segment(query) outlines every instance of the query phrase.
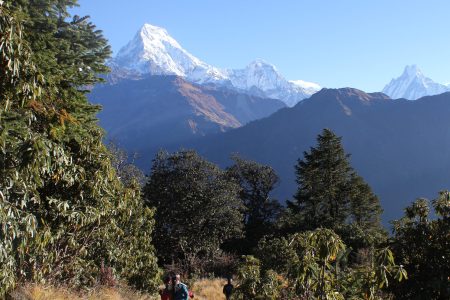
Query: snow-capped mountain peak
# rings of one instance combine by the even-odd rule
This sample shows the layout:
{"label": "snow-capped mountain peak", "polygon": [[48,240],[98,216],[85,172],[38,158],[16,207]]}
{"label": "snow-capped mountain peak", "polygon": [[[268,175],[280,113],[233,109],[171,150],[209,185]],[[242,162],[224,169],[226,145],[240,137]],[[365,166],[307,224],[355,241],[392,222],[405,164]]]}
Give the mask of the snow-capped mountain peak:
{"label": "snow-capped mountain peak", "polygon": [[144,24],[132,40],[119,51],[113,62],[123,68],[137,71],[143,74],[160,75],[176,75],[184,77],[192,77],[193,81],[199,82],[207,77],[211,79],[223,79],[223,76],[219,70],[203,62],[182,48],[178,42],[168,34],[167,30],[163,28],[149,24]]}
{"label": "snow-capped mountain peak", "polygon": [[423,73],[422,72],[418,67],[417,65],[413,64],[414,65],[410,65],[406,66],[402,75],[410,78],[417,77],[424,77]]}
{"label": "snow-capped mountain peak", "polygon": [[266,91],[270,90],[275,89],[281,85],[285,85],[287,82],[283,77],[277,70],[276,67],[268,63],[261,59],[257,59],[249,64],[243,69],[228,70],[227,74],[233,86],[242,89],[246,90],[256,88],[262,91]]}
{"label": "snow-capped mountain peak", "polygon": [[406,66],[401,76],[392,80],[382,91],[389,96],[394,99],[403,98],[411,100],[415,100],[421,97],[430,95],[434,95],[446,92],[450,90],[448,86],[434,82],[433,80],[425,76],[419,68],[415,65],[409,65],[411,66]]}
{"label": "snow-capped mountain peak", "polygon": [[169,35],[166,29],[156,26],[149,24],[144,24],[140,31],[138,33],[142,39],[144,43],[144,47],[148,50],[152,49],[154,47],[159,47],[163,48],[164,44],[168,44],[175,48],[182,49],[178,42]]}
{"label": "snow-capped mountain peak", "polygon": [[277,99],[284,101],[287,105],[292,106],[301,100],[307,98],[320,89],[319,85],[302,81],[288,81],[279,73],[275,66],[261,59],[257,59],[242,69],[228,70],[221,70],[202,61],[188,52],[163,28],[146,23],[136,34],[132,40],[119,51],[117,55],[110,63],[112,69],[121,74],[133,74],[136,78],[136,74],[165,75],[175,75],[180,76],[191,82],[199,84],[210,83],[222,85],[255,95]]}
{"label": "snow-capped mountain peak", "polygon": [[[248,91],[256,95],[283,100],[288,106],[293,106],[300,101],[311,96],[313,94],[322,88],[318,85],[313,83],[309,83],[305,81],[289,81],[284,78],[275,66],[261,59],[257,59],[249,64],[243,69],[228,70],[227,72],[229,80],[233,86],[239,89]],[[301,82],[304,84],[299,84]]]}
{"label": "snow-capped mountain peak", "polygon": [[260,58],[258,58],[248,64],[246,68],[250,70],[262,69],[269,70],[272,72],[278,72],[275,66],[271,64]]}

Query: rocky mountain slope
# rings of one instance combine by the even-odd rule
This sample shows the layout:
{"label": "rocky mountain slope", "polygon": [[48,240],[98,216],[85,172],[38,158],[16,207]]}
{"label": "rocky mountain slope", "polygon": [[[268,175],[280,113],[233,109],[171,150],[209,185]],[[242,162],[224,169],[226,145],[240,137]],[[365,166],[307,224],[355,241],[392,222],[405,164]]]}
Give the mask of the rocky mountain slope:
{"label": "rocky mountain slope", "polygon": [[123,79],[114,84],[105,84],[96,86],[89,95],[90,102],[102,105],[102,110],[99,114],[100,123],[107,133],[108,138],[112,139],[131,152],[137,152],[146,158],[151,159],[154,153],[160,148],[166,148],[172,145],[179,145],[205,135],[218,133],[242,126],[251,121],[265,117],[286,106],[283,102],[273,99],[262,98],[241,93],[224,88],[195,85],[178,76],[151,76],[147,75],[140,79]]}

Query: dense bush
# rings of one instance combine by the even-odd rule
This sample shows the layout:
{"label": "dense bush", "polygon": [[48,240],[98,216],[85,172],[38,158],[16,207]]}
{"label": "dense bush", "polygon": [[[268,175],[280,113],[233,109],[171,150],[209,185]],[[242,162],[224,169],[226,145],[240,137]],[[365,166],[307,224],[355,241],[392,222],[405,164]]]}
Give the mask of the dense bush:
{"label": "dense bush", "polygon": [[101,264],[112,267],[116,275],[141,288],[155,289],[158,272],[151,239],[153,224],[153,210],[144,207],[140,197],[139,187],[135,184],[125,188],[117,177],[111,162],[112,157],[102,142],[103,132],[94,118],[98,108],[89,104],[86,98],[86,91],[82,87],[99,81],[97,74],[108,70],[103,63],[110,53],[105,39],[86,18],[74,17],[71,21],[67,9],[77,1],[5,1],[0,3],[0,62],[1,66],[0,83],[0,221],[1,225],[0,258],[0,293],[4,294],[19,281],[50,282],[72,286],[88,286],[96,283]]}
{"label": "dense bush", "polygon": [[418,199],[410,206],[405,209],[405,216],[401,219],[393,222],[394,228],[394,235],[392,239],[392,246],[398,260],[402,264],[403,264],[409,275],[409,280],[400,284],[393,286],[393,291],[397,299],[450,299],[450,193],[447,191],[442,191],[437,199],[432,202],[435,214],[431,215],[429,202],[425,199]]}
{"label": "dense bush", "polygon": [[239,268],[238,277],[239,282],[238,295],[244,299],[383,299],[382,289],[387,287],[392,279],[400,281],[406,278],[406,271],[400,266],[396,265],[391,251],[387,248],[379,249],[373,249],[364,256],[368,259],[357,264],[350,265],[345,261],[352,249],[347,248],[339,236],[329,229],[315,229],[317,230],[295,234],[287,238],[278,238],[262,241],[259,246],[258,257],[245,257]]}
{"label": "dense bush", "polygon": [[148,206],[156,209],[156,226],[154,234],[154,239],[159,259],[164,264],[176,264],[183,268],[185,272],[204,272],[203,266],[215,260],[221,253],[220,247],[223,242],[229,239],[240,236],[242,229],[242,205],[238,196],[239,186],[228,179],[224,171],[217,166],[205,160],[193,151],[181,151],[173,154],[161,152],[155,157],[149,179],[144,188],[144,197]]}

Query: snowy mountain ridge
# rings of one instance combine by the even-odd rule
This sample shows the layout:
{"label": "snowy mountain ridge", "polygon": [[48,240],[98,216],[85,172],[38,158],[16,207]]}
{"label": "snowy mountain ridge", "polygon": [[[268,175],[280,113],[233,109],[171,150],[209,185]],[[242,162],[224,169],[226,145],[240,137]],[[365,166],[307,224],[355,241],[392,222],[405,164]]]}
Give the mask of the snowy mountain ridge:
{"label": "snowy mountain ridge", "polygon": [[220,69],[205,63],[182,48],[180,44],[169,35],[167,31],[163,28],[148,24],[145,24],[137,33],[132,40],[119,51],[117,55],[110,63],[116,71],[125,74],[176,75],[184,78],[192,83],[201,84],[212,83],[218,85],[223,85],[244,92],[258,96],[279,99],[291,106],[315,93],[321,89],[320,85],[301,80],[287,81],[274,66],[260,59],[255,60],[243,69],[227,70]]}
{"label": "snowy mountain ridge", "polygon": [[401,76],[397,78],[391,80],[391,82],[384,87],[383,92],[384,93],[394,99],[403,98],[411,100],[415,100],[424,96],[428,96],[435,95],[450,91],[450,84],[440,84],[435,82],[431,79],[425,76],[419,68],[415,65],[410,65],[406,66]]}

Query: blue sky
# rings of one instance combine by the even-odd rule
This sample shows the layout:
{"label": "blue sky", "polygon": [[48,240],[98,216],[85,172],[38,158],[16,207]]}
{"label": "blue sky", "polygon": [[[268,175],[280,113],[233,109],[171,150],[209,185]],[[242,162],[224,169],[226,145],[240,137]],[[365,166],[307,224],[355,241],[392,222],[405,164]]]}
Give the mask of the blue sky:
{"label": "blue sky", "polygon": [[440,83],[450,83],[450,1],[446,0],[366,0],[185,0],[79,0],[81,6],[73,11],[81,15],[90,15],[93,21],[109,40],[115,53],[133,37],[136,32],[145,22],[163,27],[188,51],[207,63],[224,68],[240,68],[257,58],[261,58],[275,65],[287,79],[300,79],[316,82],[326,87],[342,87],[349,86],[362,89],[369,92],[381,90],[393,77],[397,77],[407,64],[417,64],[427,76]]}

